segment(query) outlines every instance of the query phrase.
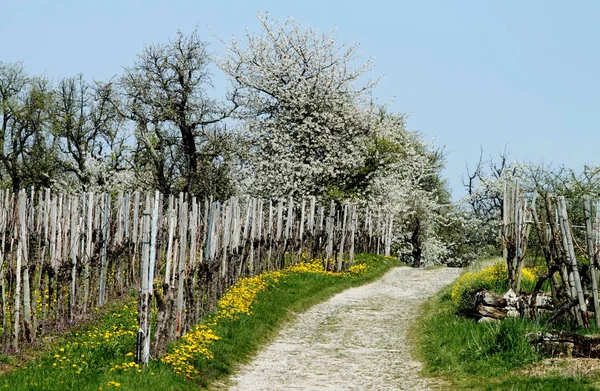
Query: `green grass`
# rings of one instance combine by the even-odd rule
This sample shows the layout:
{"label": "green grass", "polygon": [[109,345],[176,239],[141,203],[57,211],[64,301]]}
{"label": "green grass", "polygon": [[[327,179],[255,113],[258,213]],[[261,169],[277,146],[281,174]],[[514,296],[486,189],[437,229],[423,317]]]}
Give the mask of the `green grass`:
{"label": "green grass", "polygon": [[414,344],[416,358],[424,363],[423,375],[433,377],[439,377],[448,381],[458,390],[565,390],[573,391],[594,390],[595,379],[587,376],[564,376],[555,372],[544,375],[529,375],[520,370],[539,362],[539,358],[526,339],[525,334],[531,331],[542,330],[542,327],[526,320],[516,319],[508,319],[498,323],[487,323],[479,324],[470,319],[456,315],[456,309],[451,300],[451,287],[447,287],[424,304],[422,313],[411,329],[411,338]]}
{"label": "green grass", "polygon": [[505,263],[506,261],[501,257],[496,256],[494,257],[488,257],[477,260],[479,261],[474,262],[465,268],[465,272],[478,272],[492,266],[497,263]]}
{"label": "green grass", "polygon": [[400,265],[396,260],[370,255],[357,255],[357,262],[369,265],[366,272],[353,277],[344,277],[310,273],[290,273],[278,283],[259,293],[252,309],[252,315],[242,315],[238,319],[219,322],[214,329],[220,338],[209,346],[215,358],[197,358],[194,365],[200,374],[191,380],[177,374],[167,365],[155,360],[146,368],[139,368],[132,365],[135,346],[136,312],[133,300],[125,305],[114,306],[109,312],[87,327],[73,330],[66,334],[63,342],[45,348],[38,358],[28,361],[21,367],[0,375],[0,390],[7,389],[12,391],[31,390],[148,390],[156,391],[167,390],[195,390],[229,374],[236,365],[248,361],[259,348],[273,337],[283,324],[295,315],[347,288],[360,285],[376,279],[392,267]]}
{"label": "green grass", "polygon": [[134,384],[141,389],[152,386],[154,377],[167,377],[169,386],[161,389],[170,390],[190,390],[195,389],[175,375],[167,368],[155,362],[147,368],[132,367],[127,370],[113,369],[134,360],[133,353],[135,349],[137,324],[137,312],[135,299],[131,298],[127,304],[109,305],[109,311],[95,321],[84,327],[72,329],[63,336],[61,343],[51,345],[51,349],[42,346],[43,352],[39,358],[24,363],[22,367],[4,374],[0,376],[0,389],[18,390],[88,390],[133,389],[123,385]]}
{"label": "green grass", "polygon": [[432,266],[428,266],[423,269],[424,270],[428,271],[433,270],[437,270],[442,269],[448,267],[445,265],[430,265]]}

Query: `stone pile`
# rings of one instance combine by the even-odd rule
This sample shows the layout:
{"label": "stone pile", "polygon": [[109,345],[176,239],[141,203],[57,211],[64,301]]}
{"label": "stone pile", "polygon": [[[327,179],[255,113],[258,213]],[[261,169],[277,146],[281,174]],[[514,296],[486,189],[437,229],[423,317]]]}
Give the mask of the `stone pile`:
{"label": "stone pile", "polygon": [[543,293],[535,295],[517,295],[511,288],[505,295],[501,296],[486,290],[479,291],[475,294],[473,315],[477,318],[479,323],[488,322],[493,322],[501,320],[505,318],[515,318],[519,317],[526,318],[536,318],[541,314],[552,310],[553,308],[551,297]]}

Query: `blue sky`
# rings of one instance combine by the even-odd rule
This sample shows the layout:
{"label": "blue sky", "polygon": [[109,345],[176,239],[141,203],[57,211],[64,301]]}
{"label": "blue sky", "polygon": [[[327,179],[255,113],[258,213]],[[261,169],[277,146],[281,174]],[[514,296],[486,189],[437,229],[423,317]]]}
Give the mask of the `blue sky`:
{"label": "blue sky", "polygon": [[[120,73],[123,67],[131,65],[145,44],[166,41],[178,31],[191,32],[196,26],[214,54],[224,53],[223,45],[215,38],[243,37],[245,30],[258,31],[256,12],[268,12],[275,19],[293,17],[302,24],[328,32],[335,28],[339,42],[359,43],[364,59],[374,57],[373,78],[383,76],[374,94],[380,104],[392,100],[391,111],[410,113],[408,128],[424,134],[425,138],[445,147],[448,154],[444,175],[448,178],[455,199],[465,194],[460,183],[466,164],[475,165],[482,147],[486,156],[496,154],[506,146],[512,158],[523,162],[563,164],[575,168],[599,162],[600,53],[598,49],[600,2],[594,1],[337,1],[200,1],[58,0],[52,1],[0,0],[0,62],[22,61],[30,74],[42,74],[55,79],[83,73],[86,78],[102,80]],[[226,86],[226,81],[216,73],[214,95],[221,96]]]}

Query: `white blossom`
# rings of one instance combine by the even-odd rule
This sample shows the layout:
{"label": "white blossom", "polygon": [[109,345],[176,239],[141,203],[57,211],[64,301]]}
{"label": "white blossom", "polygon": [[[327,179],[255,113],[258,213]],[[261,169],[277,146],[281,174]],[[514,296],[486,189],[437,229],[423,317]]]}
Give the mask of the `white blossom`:
{"label": "white blossom", "polygon": [[358,67],[353,65],[357,59],[356,46],[339,45],[333,34],[323,34],[308,28],[304,28],[290,18],[282,25],[270,21],[267,16],[259,15],[262,31],[261,35],[247,34],[245,48],[235,39],[228,48],[227,57],[219,62],[220,68],[233,79],[232,99],[240,106],[239,116],[245,120],[245,128],[256,145],[250,157],[254,173],[248,192],[270,197],[310,195],[322,196],[326,193],[330,184],[341,179],[350,171],[360,166],[365,144],[363,139],[368,133],[368,92],[374,83],[358,86],[360,80],[370,68],[370,62]]}

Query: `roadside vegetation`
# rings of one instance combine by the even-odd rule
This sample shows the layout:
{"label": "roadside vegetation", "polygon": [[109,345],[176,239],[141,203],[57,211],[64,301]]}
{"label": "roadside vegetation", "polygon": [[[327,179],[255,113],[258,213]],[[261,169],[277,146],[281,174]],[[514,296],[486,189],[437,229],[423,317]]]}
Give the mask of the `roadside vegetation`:
{"label": "roadside vegetation", "polygon": [[108,390],[112,389],[133,390],[190,390],[209,385],[213,381],[230,373],[233,367],[248,360],[259,347],[270,340],[283,324],[295,315],[345,289],[374,280],[399,262],[393,258],[363,254],[359,254],[355,264],[342,274],[324,271],[320,260],[294,265],[278,272],[267,272],[253,278],[242,279],[225,294],[219,303],[218,311],[209,315],[183,338],[169,347],[168,354],[161,359],[151,361],[147,368],[135,364],[135,338],[137,327],[137,308],[132,295],[131,301],[112,305],[109,310],[95,321],[81,328],[71,330],[50,346],[41,346],[35,358],[25,361],[3,357],[3,373],[0,377],[0,389],[19,390]]}
{"label": "roadside vegetation", "polygon": [[[485,267],[479,269],[476,264],[452,285],[447,287],[424,304],[422,313],[413,326],[411,331],[417,358],[424,363],[424,376],[439,377],[450,382],[456,389],[475,390],[597,390],[599,378],[583,370],[563,372],[560,365],[548,366],[551,362],[555,364],[558,360],[544,361],[531,346],[525,334],[532,332],[549,330],[543,323],[519,318],[490,323],[479,323],[463,315],[472,299],[474,291],[485,289],[504,294],[509,288],[506,267],[501,257],[480,261]],[[544,269],[539,267],[524,268],[523,291],[531,290]]]}

